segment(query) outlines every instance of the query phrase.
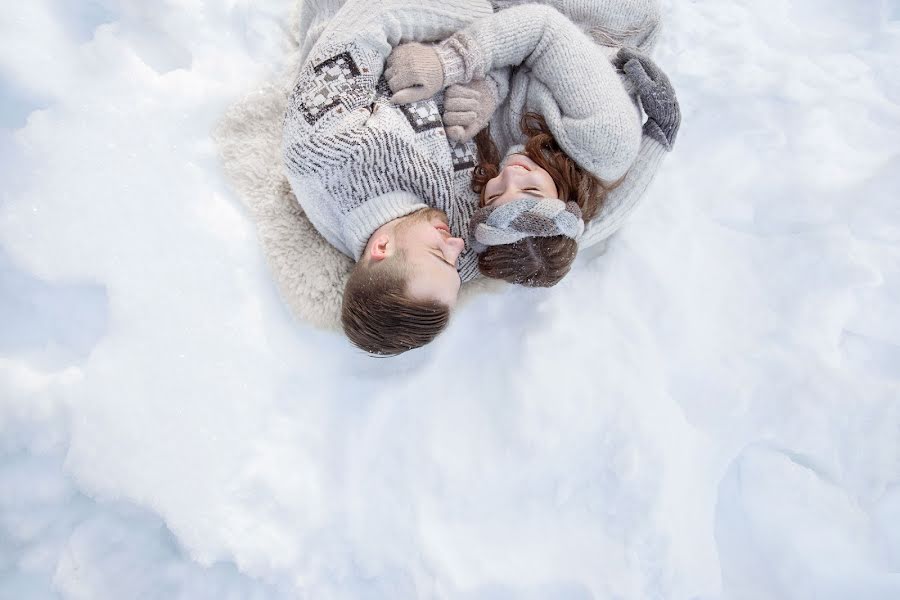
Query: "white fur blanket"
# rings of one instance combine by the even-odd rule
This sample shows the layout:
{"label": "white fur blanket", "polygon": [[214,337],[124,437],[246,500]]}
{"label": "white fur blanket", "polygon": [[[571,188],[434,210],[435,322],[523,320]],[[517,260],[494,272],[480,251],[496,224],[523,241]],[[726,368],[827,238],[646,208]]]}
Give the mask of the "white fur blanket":
{"label": "white fur blanket", "polygon": [[[331,329],[338,329],[343,288],[353,264],[352,259],[340,253],[320,235],[305,216],[282,171],[281,150],[283,116],[294,75],[326,21],[337,11],[344,0],[298,0],[291,21],[291,54],[286,71],[275,81],[248,95],[228,110],[218,124],[213,135],[221,156],[225,173],[247,209],[256,226],[258,236],[279,291],[295,317],[314,326]],[[464,285],[460,301],[478,291],[504,287],[505,283],[481,279]]]}

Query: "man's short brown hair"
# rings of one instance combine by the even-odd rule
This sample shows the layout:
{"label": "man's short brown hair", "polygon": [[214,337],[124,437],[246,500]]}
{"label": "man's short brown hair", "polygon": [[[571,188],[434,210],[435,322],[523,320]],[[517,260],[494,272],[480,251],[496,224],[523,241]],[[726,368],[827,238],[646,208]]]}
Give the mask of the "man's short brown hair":
{"label": "man's short brown hair", "polygon": [[354,268],[344,290],[341,319],[344,332],[353,344],[369,353],[382,356],[393,356],[429,343],[446,328],[450,317],[450,307],[438,301],[412,299],[407,292],[407,282],[402,250],[394,256],[374,263],[366,259],[361,260]]}

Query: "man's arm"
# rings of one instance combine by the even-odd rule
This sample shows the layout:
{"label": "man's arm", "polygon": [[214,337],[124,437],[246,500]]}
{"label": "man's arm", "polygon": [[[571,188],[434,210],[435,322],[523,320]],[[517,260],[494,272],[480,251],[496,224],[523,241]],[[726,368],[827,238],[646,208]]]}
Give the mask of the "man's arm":
{"label": "man's arm", "polygon": [[378,56],[380,64],[367,65],[375,78],[380,77],[384,62],[393,47],[405,41],[431,41],[443,39],[476,20],[492,14],[492,9],[488,0],[348,0],[325,28],[310,53],[311,60],[326,58],[327,48],[343,44],[353,43]]}
{"label": "man's arm", "polygon": [[347,0],[323,29],[302,65],[290,98],[284,124],[284,142],[287,160],[301,161],[305,152],[339,133],[364,127],[367,116],[361,109],[371,107],[375,99],[385,60],[394,44],[411,39],[436,39],[450,34],[476,19],[492,14],[489,0]]}

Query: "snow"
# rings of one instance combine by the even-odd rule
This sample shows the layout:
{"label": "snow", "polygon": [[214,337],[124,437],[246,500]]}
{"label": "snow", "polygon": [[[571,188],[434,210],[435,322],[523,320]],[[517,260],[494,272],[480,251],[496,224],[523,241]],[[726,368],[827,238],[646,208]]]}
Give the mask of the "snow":
{"label": "snow", "polygon": [[225,108],[282,68],[291,0],[158,2],[33,0],[0,8],[0,548],[0,598],[465,598],[469,599],[700,598],[900,598],[900,35],[900,4],[894,0],[709,0],[665,2],[668,27],[658,57],[677,84],[685,118],[679,142],[641,210],[603,256],[583,257],[571,277],[552,290],[515,289],[480,297],[460,309],[449,331],[428,349],[393,360],[364,358],[337,335],[294,323],[278,298],[247,215],[221,175],[209,131]]}

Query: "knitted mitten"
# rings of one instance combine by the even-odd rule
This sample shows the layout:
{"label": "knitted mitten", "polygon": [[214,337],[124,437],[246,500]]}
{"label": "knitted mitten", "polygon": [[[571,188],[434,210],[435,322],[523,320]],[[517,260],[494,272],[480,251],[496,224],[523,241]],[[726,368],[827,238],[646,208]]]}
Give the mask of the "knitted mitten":
{"label": "knitted mitten", "polygon": [[385,78],[393,93],[391,101],[396,104],[406,104],[430,98],[443,88],[444,78],[443,66],[437,52],[433,46],[414,42],[399,45],[394,48],[387,60],[387,67],[384,72]]}
{"label": "knitted mitten", "polygon": [[473,138],[476,134],[487,126],[496,108],[498,100],[497,85],[491,78],[474,80],[466,84],[458,84],[452,85],[445,91],[445,97],[443,119],[447,136],[451,140],[459,142],[465,142]]}
{"label": "knitted mitten", "polygon": [[643,129],[644,133],[658,142],[667,150],[671,150],[680,127],[681,115],[675,92],[668,77],[650,58],[632,49],[621,48],[613,61],[615,66],[624,72],[636,90],[644,111],[648,117]]}

